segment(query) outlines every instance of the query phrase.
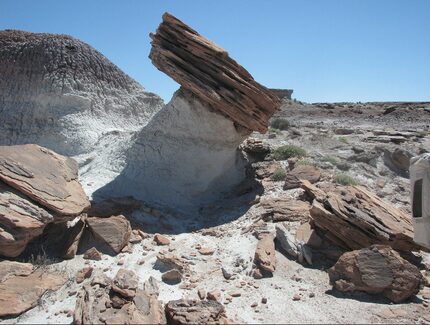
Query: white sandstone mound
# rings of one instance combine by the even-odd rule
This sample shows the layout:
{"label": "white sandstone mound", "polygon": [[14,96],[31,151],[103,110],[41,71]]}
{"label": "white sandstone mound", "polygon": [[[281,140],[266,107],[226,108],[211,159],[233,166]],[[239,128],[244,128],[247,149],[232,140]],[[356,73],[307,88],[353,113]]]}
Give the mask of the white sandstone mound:
{"label": "white sandstone mound", "polygon": [[12,30],[0,31],[0,145],[34,143],[44,146],[61,154],[72,156],[88,153],[101,147],[105,138],[119,135],[125,132],[136,131],[142,128],[156,111],[162,107],[163,102],[157,95],[146,92],[143,87],[123,72],[100,53],[90,46],[74,38],[65,35],[43,34]]}
{"label": "white sandstone mound", "polygon": [[222,193],[229,190],[245,178],[245,166],[246,162],[237,148],[249,134],[249,130],[235,125],[233,121],[203,103],[189,91],[181,88],[174,95],[170,103],[157,113],[143,130],[135,136],[134,144],[127,154],[127,164],[120,176],[113,182],[98,192],[104,196],[120,196],[131,195],[148,203],[163,206],[173,207],[184,210],[195,208],[202,204],[218,199]]}

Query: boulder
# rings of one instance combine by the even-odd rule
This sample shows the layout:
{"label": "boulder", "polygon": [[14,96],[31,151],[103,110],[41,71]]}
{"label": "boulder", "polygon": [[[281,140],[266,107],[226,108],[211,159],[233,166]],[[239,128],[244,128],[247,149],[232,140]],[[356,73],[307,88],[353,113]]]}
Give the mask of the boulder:
{"label": "boulder", "polygon": [[321,172],[317,167],[310,165],[300,165],[291,170],[287,175],[285,180],[284,189],[291,189],[300,187],[303,180],[306,180],[313,184],[319,181],[321,176]]}
{"label": "boulder", "polygon": [[226,316],[224,308],[222,304],[214,300],[191,300],[181,299],[168,302],[165,307],[166,316],[168,324],[176,325],[189,324],[228,324],[229,322]]}
{"label": "boulder", "polygon": [[48,149],[32,144],[27,145],[5,146],[0,146],[0,180],[8,184],[38,203],[61,216],[76,216],[86,210],[90,207],[90,203],[78,180],[78,165],[73,159],[60,155]]}
{"label": "boulder", "polygon": [[384,201],[361,186],[338,186],[331,185],[323,190],[319,189],[314,186],[304,183],[303,187],[314,200],[310,212],[314,225],[327,235],[337,244],[345,249],[354,250],[368,247],[374,244],[381,244],[390,246],[396,250],[406,252],[424,250],[429,251],[413,241],[413,230],[411,217],[403,211],[396,208],[391,204]]}
{"label": "boulder", "polygon": [[409,177],[409,173],[410,159],[412,158],[413,154],[405,150],[400,148],[396,148],[393,152],[387,149],[383,149],[383,160],[386,166],[399,175],[405,177]]}
{"label": "boulder", "polygon": [[297,244],[295,238],[291,235],[289,231],[283,223],[280,223],[276,225],[276,239],[284,251],[288,253],[289,255],[293,257],[297,257],[298,255],[298,251]]}
{"label": "boulder", "polygon": [[257,83],[247,71],[229,56],[227,52],[170,14],[166,12],[163,16],[163,21],[159,26],[155,34],[151,34],[152,42],[150,57],[156,67],[167,74],[184,87],[199,97],[204,102],[208,104],[238,124],[250,130],[266,132],[269,118],[279,109],[281,102],[275,94],[263,86]]}
{"label": "boulder", "polygon": [[262,161],[270,152],[270,146],[266,143],[265,143],[261,140],[254,138],[247,138],[241,145],[241,149],[254,159],[256,161]]}
{"label": "boulder", "polygon": [[275,271],[276,267],[275,245],[273,235],[269,234],[261,234],[257,245],[254,257],[254,264],[259,268],[263,275],[265,274],[271,274]]}
{"label": "boulder", "polygon": [[309,218],[309,211],[310,207],[309,203],[302,201],[297,200],[292,198],[287,195],[281,195],[277,197],[273,197],[265,196],[260,200],[260,206],[265,210],[262,212],[262,216],[265,221],[272,221],[276,222],[283,221],[307,221]]}
{"label": "boulder", "polygon": [[99,241],[107,246],[107,253],[113,253],[117,254],[127,245],[131,235],[132,230],[129,221],[122,215],[117,216],[111,216],[106,218],[102,217],[88,217],[86,221],[96,241]]}
{"label": "boulder", "polygon": [[55,291],[65,284],[68,279],[66,274],[46,268],[42,268],[34,269],[30,264],[6,261],[0,262],[1,277],[0,288],[0,317],[12,317],[17,316],[30,309],[36,306],[45,292],[50,290]]}
{"label": "boulder", "polygon": [[47,224],[54,221],[54,216],[50,213],[31,201],[24,195],[20,193],[16,190],[0,181],[0,213],[1,217],[0,224],[0,255],[11,257],[15,257],[21,254],[32,239],[42,234],[44,229]]}
{"label": "boulder", "polygon": [[337,290],[345,292],[356,291],[363,291],[372,294],[381,294],[397,304],[418,293],[423,277],[418,268],[402,258],[398,253],[388,246],[380,245],[373,245],[371,247],[344,253],[333,267],[329,271],[330,281]]}
{"label": "boulder", "polygon": [[138,283],[138,276],[133,270],[123,269],[119,269],[113,281],[112,286],[112,290],[121,295],[127,298],[133,298],[136,294]]}

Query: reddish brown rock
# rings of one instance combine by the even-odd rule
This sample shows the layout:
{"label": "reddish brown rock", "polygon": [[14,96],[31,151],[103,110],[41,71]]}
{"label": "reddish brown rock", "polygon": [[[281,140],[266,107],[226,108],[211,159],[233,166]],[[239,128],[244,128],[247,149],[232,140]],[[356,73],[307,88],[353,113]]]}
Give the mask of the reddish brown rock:
{"label": "reddish brown rock", "polygon": [[154,235],[154,242],[158,245],[168,245],[170,244],[170,240],[166,237],[158,233]]}
{"label": "reddish brown rock", "polygon": [[229,322],[226,316],[224,306],[220,303],[213,300],[207,300],[203,301],[197,300],[190,300],[182,299],[180,300],[170,301],[165,307],[167,322],[170,324],[180,325],[184,324],[228,324]]}
{"label": "reddish brown rock", "polygon": [[78,271],[76,275],[76,282],[78,283],[82,283],[84,280],[89,278],[90,277],[91,277],[93,271],[93,267],[89,266],[87,267],[85,267]]}
{"label": "reddish brown rock", "polygon": [[269,234],[262,234],[257,244],[257,247],[255,252],[254,261],[255,265],[263,272],[273,273],[276,268],[276,264],[275,247],[273,235]]}
{"label": "reddish brown rock", "polygon": [[74,258],[77,252],[79,245],[79,243],[85,228],[85,223],[82,219],[77,222],[75,226],[70,229],[70,235],[63,258],[67,259],[71,259]]}
{"label": "reddish brown rock", "polygon": [[286,195],[282,195],[277,197],[271,197],[265,196],[260,200],[260,204],[264,209],[262,216],[265,221],[272,221],[276,222],[285,221],[305,221],[309,220],[310,214],[309,215],[310,204],[306,202],[297,200],[290,197]]}
{"label": "reddish brown rock", "polygon": [[2,261],[0,264],[0,269],[6,270],[16,268],[13,274],[4,272],[0,285],[0,317],[8,317],[17,316],[26,311],[36,306],[40,297],[47,291],[51,290],[54,291],[60,288],[67,280],[67,275],[47,269],[30,270],[32,267],[24,263],[18,263],[24,265],[18,265],[17,262]]}
{"label": "reddish brown rock", "polygon": [[171,77],[185,88],[191,91],[203,101],[227,116],[238,124],[250,130],[266,132],[269,118],[279,109],[281,102],[277,96],[265,87],[257,83],[247,71],[230,57],[227,52],[204,37],[170,14],[164,13],[163,20],[155,34],[151,34],[152,42],[150,57],[156,67]]}
{"label": "reddish brown rock", "polygon": [[45,207],[62,216],[74,216],[78,215],[90,207],[90,203],[81,186],[78,180],[78,165],[73,159],[59,155],[52,151],[34,144],[26,145],[0,146],[0,180],[6,183]]}
{"label": "reddish brown rock", "polygon": [[113,216],[105,218],[103,217],[91,217],[87,218],[87,223],[89,227],[95,238],[108,246],[114,253],[118,254],[128,243],[132,232],[130,224],[128,220],[124,216],[120,215],[118,216]]}
{"label": "reddish brown rock", "polygon": [[368,248],[361,249],[343,254],[338,261],[329,271],[330,281],[337,290],[342,291],[363,291],[372,294],[381,294],[388,298],[392,301],[398,303],[418,293],[423,277],[418,268],[402,258],[398,253],[388,246],[379,245],[375,245]]}
{"label": "reddish brown rock", "polygon": [[138,279],[137,275],[134,271],[126,269],[120,269],[117,273],[114,279],[113,278],[112,290],[127,298],[133,298],[136,294],[138,283]]}
{"label": "reddish brown rock", "polygon": [[93,248],[88,249],[84,254],[83,258],[86,259],[94,260],[99,261],[102,259],[102,256],[100,252],[94,247],[91,247]]}
{"label": "reddish brown rock", "polygon": [[54,221],[54,216],[37,205],[16,190],[0,181],[0,255],[11,257],[16,257],[23,251],[30,240],[42,234],[44,229],[47,224]]}
{"label": "reddish brown rock", "polygon": [[374,244],[388,245],[397,250],[406,252],[422,250],[429,250],[413,242],[413,229],[410,215],[396,208],[392,204],[385,202],[361,186],[331,186],[322,190],[306,184],[303,187],[311,197],[315,197],[310,213],[316,227],[322,230],[331,240],[341,247],[352,250],[368,247]]}
{"label": "reddish brown rock", "polygon": [[297,188],[301,186],[303,180],[306,180],[312,184],[317,182],[320,180],[321,174],[320,170],[316,167],[311,165],[299,165],[287,174],[284,185],[284,189],[290,189]]}

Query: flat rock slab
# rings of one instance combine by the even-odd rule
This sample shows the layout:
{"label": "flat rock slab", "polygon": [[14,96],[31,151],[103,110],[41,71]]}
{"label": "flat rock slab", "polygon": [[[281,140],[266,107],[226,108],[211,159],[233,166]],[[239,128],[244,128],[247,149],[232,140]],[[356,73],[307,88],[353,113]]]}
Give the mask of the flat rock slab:
{"label": "flat rock slab", "polygon": [[90,203],[81,186],[78,180],[78,165],[73,159],[57,154],[52,151],[34,144],[27,145],[5,146],[0,146],[0,180],[6,183],[45,207],[62,216],[76,216],[90,207]]}
{"label": "flat rock slab", "polygon": [[306,180],[313,184],[319,181],[321,176],[321,172],[317,167],[309,165],[299,165],[287,174],[284,185],[284,189],[291,189],[300,187],[303,180]]}
{"label": "flat rock slab", "polygon": [[166,12],[163,16],[163,21],[159,26],[155,34],[151,34],[152,42],[152,48],[149,56],[156,67],[171,77],[185,88],[189,90],[202,100],[240,125],[250,130],[266,132],[269,118],[279,109],[281,102],[273,92],[256,82],[248,72],[228,55],[226,51],[198,33],[178,19]]}
{"label": "flat rock slab", "polygon": [[353,291],[363,291],[372,294],[381,294],[396,303],[400,302],[418,293],[420,286],[423,281],[423,277],[418,268],[402,258],[398,253],[388,246],[379,245],[375,245],[368,248],[345,253],[340,257],[338,261],[329,271],[330,281],[337,290],[346,292]]}
{"label": "flat rock slab", "polygon": [[263,197],[260,202],[260,206],[265,209],[262,214],[263,220],[276,222],[283,221],[305,221],[309,220],[310,214],[309,215],[310,204],[306,202],[297,200],[285,195],[282,196],[274,197]]}
{"label": "flat rock slab", "polygon": [[27,197],[8,185],[0,182],[0,255],[11,257],[16,257],[24,250],[29,241],[38,236],[41,235],[46,225],[54,220],[54,216],[29,200]]}
{"label": "flat rock slab", "polygon": [[186,324],[228,324],[229,322],[226,316],[224,306],[219,302],[212,300],[203,301],[197,300],[191,300],[181,299],[168,302],[165,307],[167,322],[170,324],[175,324],[179,325]]}
{"label": "flat rock slab", "polygon": [[[23,265],[17,265],[16,262],[4,261],[0,263],[0,270],[3,270],[2,280],[0,283],[0,317],[4,317],[17,316],[26,311],[36,306],[40,297],[48,290],[58,290],[68,279],[67,275],[52,271],[40,269],[30,272],[30,267],[25,263],[18,263]],[[9,272],[13,267],[15,270]],[[14,263],[13,265],[9,263]]]}

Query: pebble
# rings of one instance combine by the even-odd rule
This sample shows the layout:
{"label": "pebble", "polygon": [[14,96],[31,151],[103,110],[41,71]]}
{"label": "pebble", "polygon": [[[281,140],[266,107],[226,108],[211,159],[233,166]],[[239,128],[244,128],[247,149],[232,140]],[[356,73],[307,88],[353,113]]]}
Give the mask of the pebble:
{"label": "pebble", "polygon": [[207,298],[208,300],[219,301],[221,296],[221,294],[220,290],[216,289],[215,290],[209,291],[207,294]]}
{"label": "pebble", "polygon": [[203,289],[199,289],[198,291],[198,295],[201,300],[204,300],[206,297],[206,291]]}
{"label": "pebble", "polygon": [[154,236],[154,242],[158,245],[168,245],[170,244],[170,240],[166,237],[158,233],[157,232]]}
{"label": "pebble", "polygon": [[261,301],[264,305],[265,304],[267,303],[267,298],[265,297],[263,297]]}
{"label": "pebble", "polygon": [[255,302],[251,304],[251,307],[254,308],[258,306],[258,304],[259,303]]}
{"label": "pebble", "polygon": [[295,294],[292,299],[294,300],[292,301],[297,301],[301,300],[301,296],[299,294]]}
{"label": "pebble", "polygon": [[311,298],[315,297],[315,293],[311,292],[309,294],[310,299]]}

